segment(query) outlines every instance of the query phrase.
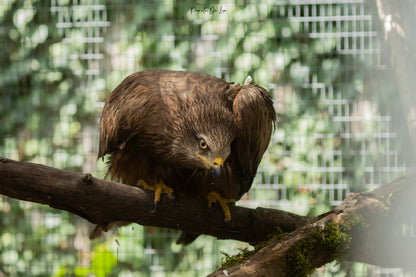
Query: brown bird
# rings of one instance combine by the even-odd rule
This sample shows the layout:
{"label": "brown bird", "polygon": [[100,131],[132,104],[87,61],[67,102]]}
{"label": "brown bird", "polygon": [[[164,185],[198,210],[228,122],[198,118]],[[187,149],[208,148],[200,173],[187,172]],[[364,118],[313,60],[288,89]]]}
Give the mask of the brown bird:
{"label": "brown bird", "polygon": [[[112,91],[104,106],[100,123],[100,141],[98,158],[110,153],[109,172],[113,180],[120,180],[125,184],[155,190],[155,208],[159,202],[161,193],[166,192],[171,198],[174,194],[207,199],[210,207],[215,201],[220,204],[224,213],[225,221],[232,220],[228,205],[233,203],[249,190],[261,159],[269,143],[276,117],[271,96],[266,90],[255,84],[242,85],[204,74],[180,71],[158,70],[149,70],[131,74],[117,87]],[[195,239],[197,235],[184,234],[178,242],[186,244]]]}

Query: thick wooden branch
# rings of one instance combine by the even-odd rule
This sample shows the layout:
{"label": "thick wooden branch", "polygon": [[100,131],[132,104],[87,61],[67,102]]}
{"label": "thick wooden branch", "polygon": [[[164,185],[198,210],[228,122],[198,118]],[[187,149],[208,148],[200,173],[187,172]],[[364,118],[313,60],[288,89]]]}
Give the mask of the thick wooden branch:
{"label": "thick wooden branch", "polygon": [[19,162],[0,157],[0,194],[14,198],[48,205],[54,208],[65,210],[78,215],[94,223],[105,226],[117,221],[134,222],[148,226],[155,226],[181,230],[191,233],[204,234],[214,236],[220,239],[233,239],[252,243],[257,243],[268,239],[268,235],[282,232],[290,232],[312,220],[311,218],[282,211],[262,208],[252,209],[236,206],[231,208],[232,219],[231,223],[225,223],[221,209],[208,210],[206,200],[179,197],[176,201],[164,196],[156,212],[152,213],[154,206],[152,192],[114,182],[95,178],[88,174],[77,173],[58,169],[38,164]]}

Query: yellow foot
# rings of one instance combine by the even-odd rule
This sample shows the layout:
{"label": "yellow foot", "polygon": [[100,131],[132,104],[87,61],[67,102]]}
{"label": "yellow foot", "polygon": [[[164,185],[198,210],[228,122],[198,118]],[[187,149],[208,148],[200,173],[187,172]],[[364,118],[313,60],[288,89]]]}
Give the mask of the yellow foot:
{"label": "yellow foot", "polygon": [[230,203],[235,203],[236,200],[234,199],[226,199],[221,197],[219,193],[215,192],[209,192],[207,196],[209,209],[210,208],[211,208],[213,204],[213,203],[217,202],[221,205],[225,218],[225,222],[227,222],[231,220],[231,214],[228,205]]}
{"label": "yellow foot", "polygon": [[171,199],[174,199],[173,189],[165,185],[163,181],[161,179],[156,185],[152,186],[148,185],[144,180],[140,179],[137,184],[140,187],[150,190],[155,191],[154,204],[155,202],[155,209],[157,208],[157,204],[160,202],[161,194],[164,192],[168,193],[168,197]]}

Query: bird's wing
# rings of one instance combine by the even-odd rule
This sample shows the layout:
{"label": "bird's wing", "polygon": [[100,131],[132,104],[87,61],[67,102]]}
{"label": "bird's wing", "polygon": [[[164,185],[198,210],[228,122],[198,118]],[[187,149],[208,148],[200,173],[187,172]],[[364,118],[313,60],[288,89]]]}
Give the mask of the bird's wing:
{"label": "bird's wing", "polygon": [[107,100],[103,109],[100,124],[99,158],[118,149],[122,148],[129,139],[138,134],[145,131],[145,128],[149,128],[149,122],[155,122],[152,119],[155,113],[161,110],[154,106],[159,103],[160,96],[157,87],[157,72],[147,72],[143,73],[139,72],[129,76],[113,90]]}
{"label": "bird's wing", "polygon": [[262,157],[269,143],[276,119],[276,113],[274,109],[271,95],[265,90],[259,86],[252,84],[241,86],[235,97],[233,103],[233,110],[239,125],[239,134],[232,146],[232,151],[241,175],[241,182],[240,197],[250,189],[253,180]]}

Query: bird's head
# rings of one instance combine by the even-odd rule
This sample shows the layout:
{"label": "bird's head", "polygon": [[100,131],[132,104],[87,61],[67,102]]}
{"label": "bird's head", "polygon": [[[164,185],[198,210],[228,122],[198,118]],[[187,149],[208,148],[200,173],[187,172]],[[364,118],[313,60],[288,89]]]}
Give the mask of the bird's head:
{"label": "bird's head", "polygon": [[190,118],[180,125],[181,135],[173,140],[172,149],[172,153],[175,157],[175,161],[180,167],[184,167],[189,169],[204,170],[210,171],[214,182],[220,177],[225,163],[231,152],[231,144],[236,135],[236,128],[234,118],[232,114],[226,113],[219,114],[218,111],[214,116],[211,112],[207,114],[202,113],[204,116],[194,119]]}
{"label": "bird's head", "polygon": [[199,133],[194,135],[185,136],[175,140],[172,146],[173,158],[178,167],[186,168],[196,170],[206,170],[210,171],[214,182],[221,176],[224,164],[231,152],[231,145],[232,139],[231,134],[219,134],[216,132],[212,132],[208,134],[203,134]]}
{"label": "bird's head", "polygon": [[194,154],[201,160],[199,162],[202,166],[202,162],[206,169],[210,170],[214,182],[220,177],[222,170],[224,162],[228,157],[230,153],[230,145],[228,144],[219,147],[215,142],[204,136],[202,136],[197,139],[198,141],[198,148]]}

